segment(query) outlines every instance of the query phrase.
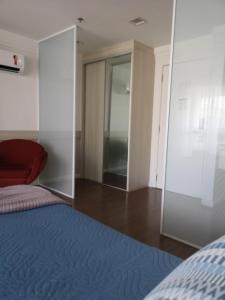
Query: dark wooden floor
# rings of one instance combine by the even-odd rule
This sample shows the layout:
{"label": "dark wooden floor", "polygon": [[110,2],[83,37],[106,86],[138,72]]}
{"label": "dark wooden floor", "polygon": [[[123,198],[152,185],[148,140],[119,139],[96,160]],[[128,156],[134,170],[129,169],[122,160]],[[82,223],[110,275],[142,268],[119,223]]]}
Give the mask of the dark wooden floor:
{"label": "dark wooden floor", "polygon": [[149,245],[157,247],[182,258],[187,258],[196,251],[196,249],[160,235],[160,222],[161,200],[161,191],[157,189],[147,188],[133,192],[128,193],[124,191],[105,186],[91,181],[81,179],[76,181],[76,195],[74,207],[78,210],[107,225],[129,236]]}

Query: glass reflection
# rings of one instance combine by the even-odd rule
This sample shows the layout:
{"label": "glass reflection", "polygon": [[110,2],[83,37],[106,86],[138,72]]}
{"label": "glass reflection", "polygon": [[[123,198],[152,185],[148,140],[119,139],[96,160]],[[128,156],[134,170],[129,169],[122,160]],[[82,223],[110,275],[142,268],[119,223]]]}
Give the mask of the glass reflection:
{"label": "glass reflection", "polygon": [[105,120],[104,147],[104,160],[103,183],[121,188],[126,189],[127,185],[127,170],[128,148],[128,136],[129,114],[130,90],[131,55],[124,55],[107,61],[106,82]]}

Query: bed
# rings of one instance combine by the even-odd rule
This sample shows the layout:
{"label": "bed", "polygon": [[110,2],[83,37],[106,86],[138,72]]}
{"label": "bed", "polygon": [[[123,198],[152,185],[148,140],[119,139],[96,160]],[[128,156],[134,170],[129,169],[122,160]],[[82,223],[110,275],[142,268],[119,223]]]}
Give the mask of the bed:
{"label": "bed", "polygon": [[[163,279],[175,268],[181,263],[181,259],[159,250],[141,243],[122,234],[71,208],[62,201],[41,188],[33,187],[25,188],[25,192],[18,193],[22,187],[16,187],[17,191],[6,197],[7,190],[0,189],[0,207],[1,211],[0,218],[0,299],[5,300],[110,300],[141,300]],[[17,194],[16,200],[10,200]],[[38,190],[38,197],[33,197]],[[1,208],[1,202],[5,203]]]}

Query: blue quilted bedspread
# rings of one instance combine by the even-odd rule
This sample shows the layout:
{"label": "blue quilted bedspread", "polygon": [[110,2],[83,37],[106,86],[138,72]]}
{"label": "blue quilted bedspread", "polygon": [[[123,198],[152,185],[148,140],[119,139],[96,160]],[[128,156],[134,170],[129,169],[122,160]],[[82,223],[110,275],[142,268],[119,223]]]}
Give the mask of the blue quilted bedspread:
{"label": "blue quilted bedspread", "polygon": [[180,263],[180,259],[154,248],[147,246],[124,235],[64,205],[60,204],[22,212],[0,215],[0,300],[111,300],[126,300],[141,299]]}

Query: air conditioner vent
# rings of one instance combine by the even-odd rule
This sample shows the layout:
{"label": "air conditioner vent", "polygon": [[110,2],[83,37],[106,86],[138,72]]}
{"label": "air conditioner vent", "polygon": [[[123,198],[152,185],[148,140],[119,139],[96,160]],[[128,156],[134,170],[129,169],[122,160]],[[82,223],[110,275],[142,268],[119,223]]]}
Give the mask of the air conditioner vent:
{"label": "air conditioner vent", "polygon": [[4,65],[0,65],[0,70],[2,70],[6,71],[19,73],[20,69],[15,67],[6,66]]}
{"label": "air conditioner vent", "polygon": [[24,56],[20,54],[13,52],[8,51],[0,49],[0,70],[5,71],[17,73],[22,73],[24,69]]}

